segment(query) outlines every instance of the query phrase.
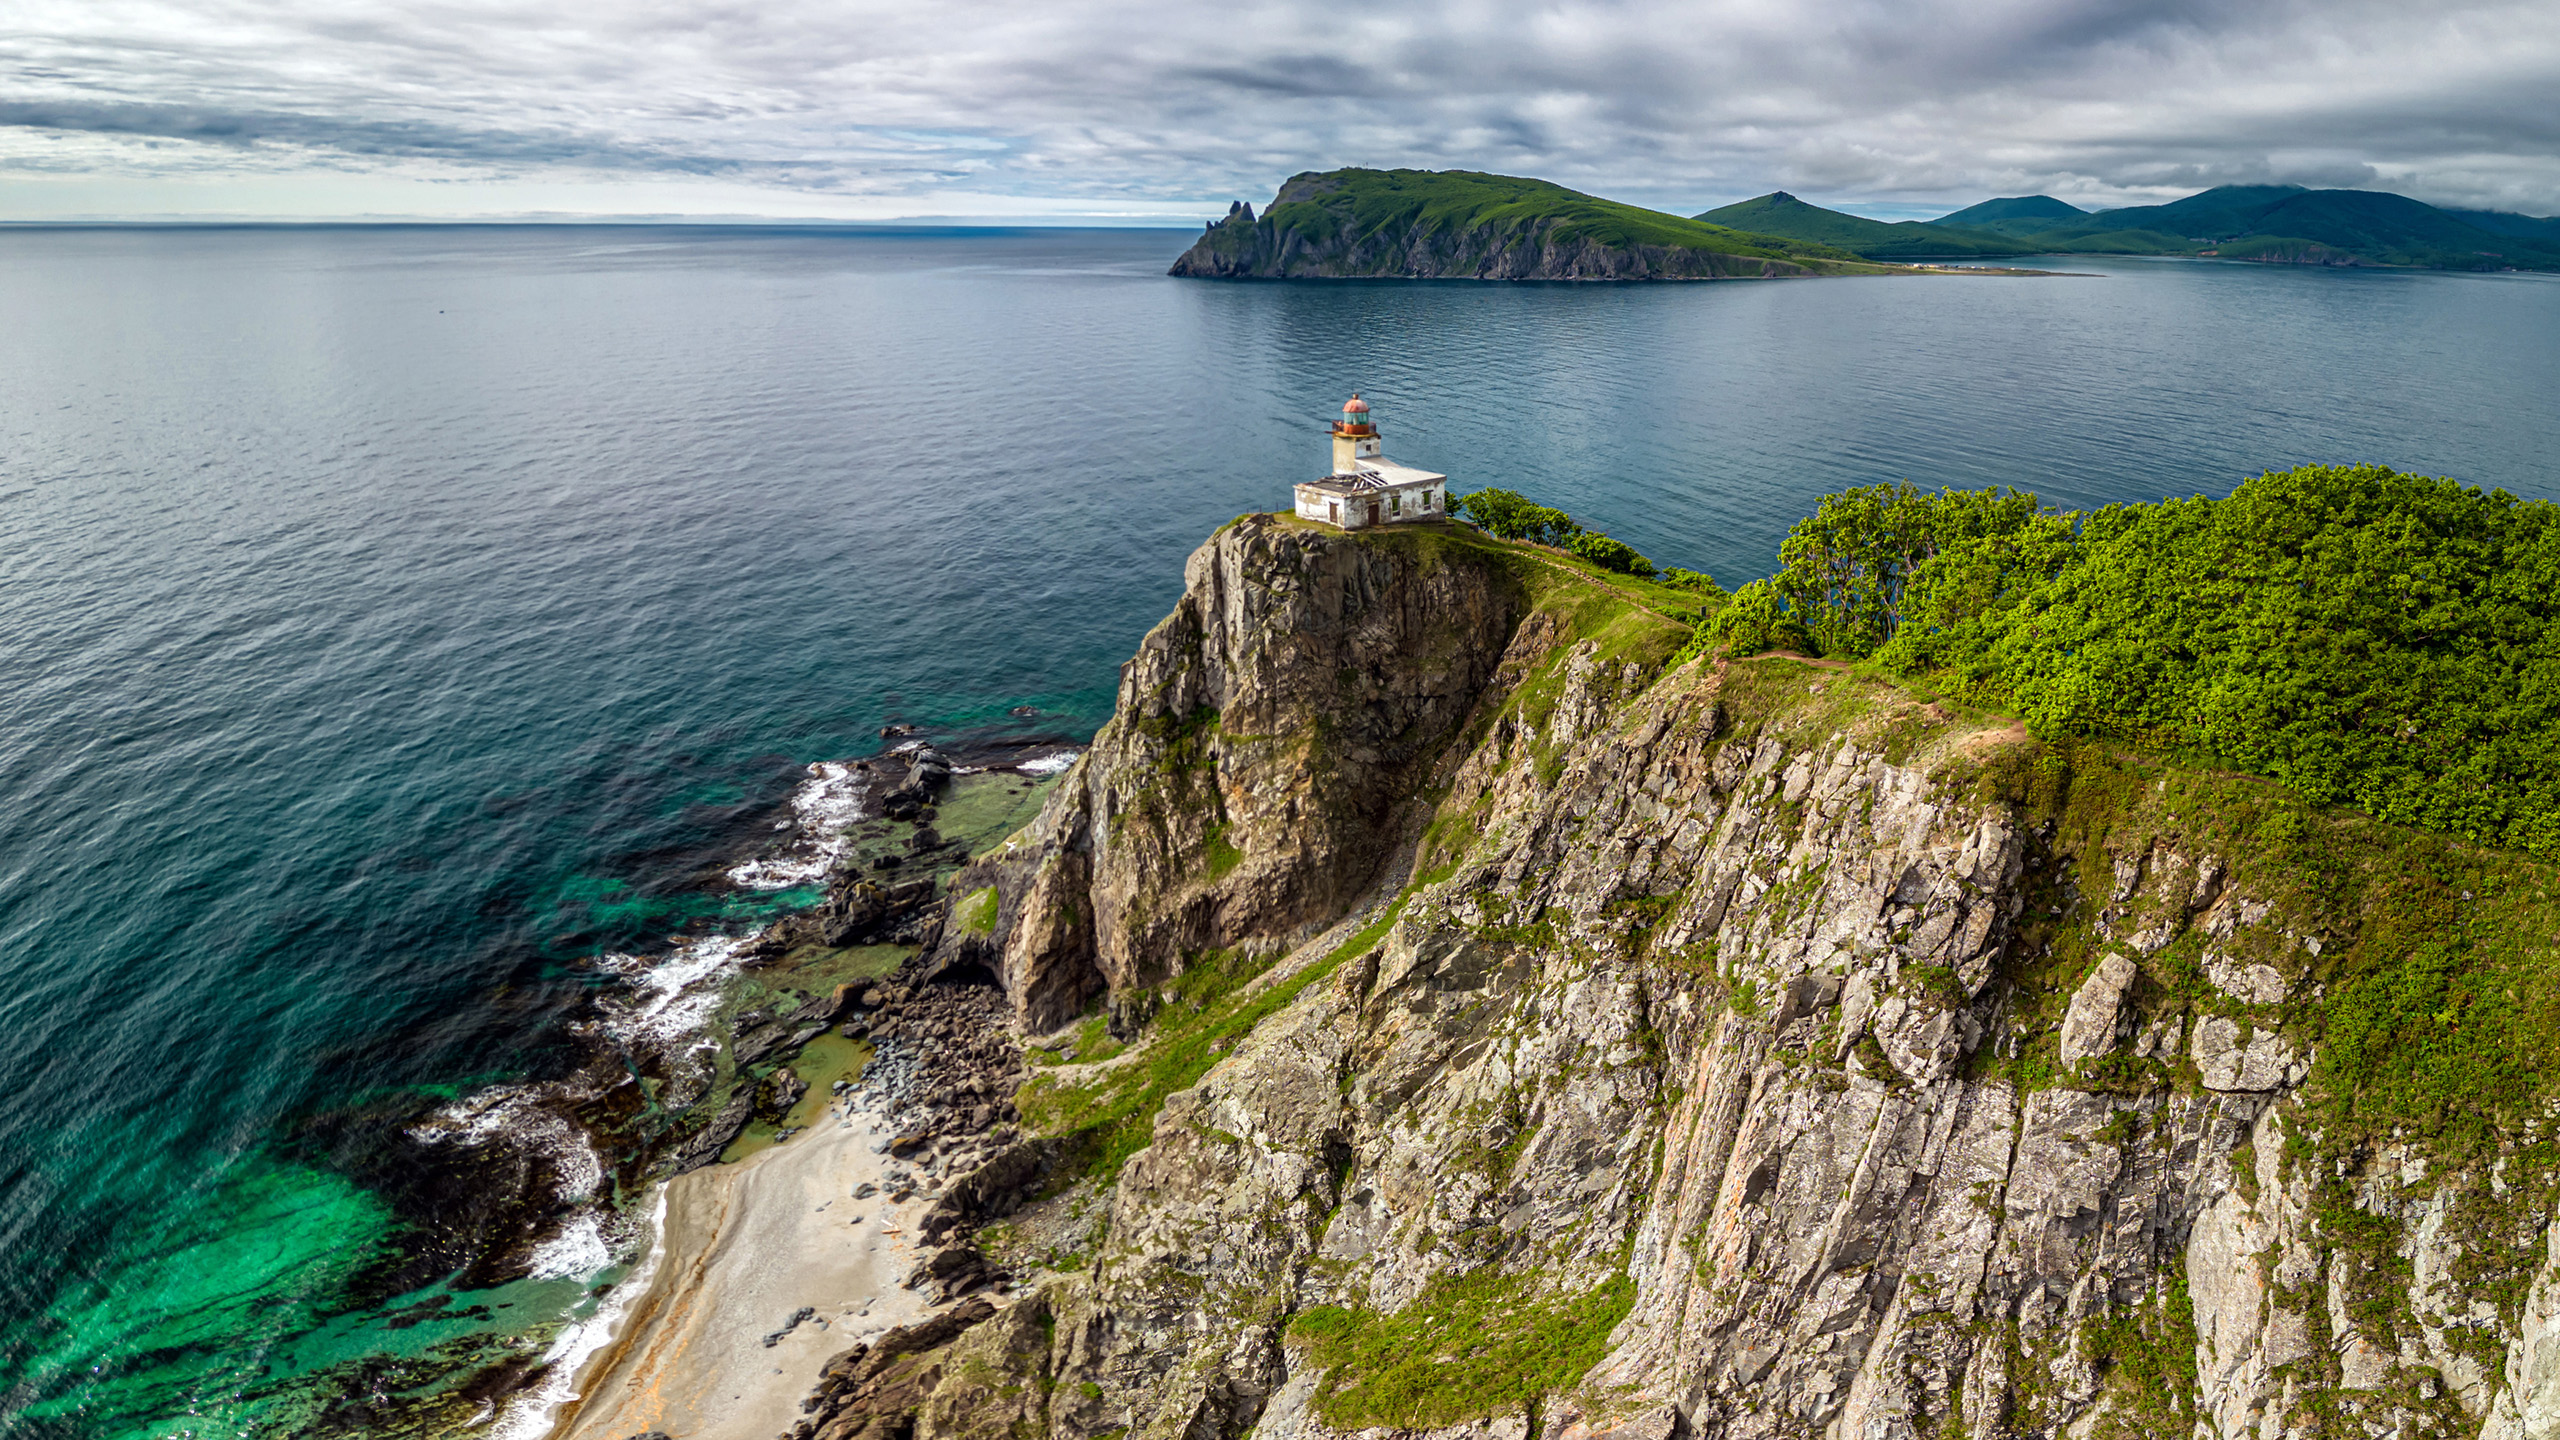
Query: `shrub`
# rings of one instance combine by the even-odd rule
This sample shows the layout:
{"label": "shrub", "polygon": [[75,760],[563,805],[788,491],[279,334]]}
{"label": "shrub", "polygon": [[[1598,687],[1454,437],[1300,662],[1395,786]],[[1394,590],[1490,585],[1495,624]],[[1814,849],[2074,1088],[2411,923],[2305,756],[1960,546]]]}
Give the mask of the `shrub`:
{"label": "shrub", "polygon": [[1585,531],[1571,537],[1566,548],[1579,557],[1612,572],[1647,577],[1653,576],[1656,572],[1652,562],[1623,542],[1596,532]]}
{"label": "shrub", "polygon": [[1466,518],[1497,537],[1563,547],[1582,531],[1564,512],[1534,503],[1516,492],[1491,487],[1452,500],[1452,512]]}
{"label": "shrub", "polygon": [[1814,644],[1802,625],[1792,616],[1771,580],[1752,581],[1738,588],[1727,605],[1700,625],[1701,633],[1715,643],[1733,652],[1749,654],[1778,648],[1810,652]]}

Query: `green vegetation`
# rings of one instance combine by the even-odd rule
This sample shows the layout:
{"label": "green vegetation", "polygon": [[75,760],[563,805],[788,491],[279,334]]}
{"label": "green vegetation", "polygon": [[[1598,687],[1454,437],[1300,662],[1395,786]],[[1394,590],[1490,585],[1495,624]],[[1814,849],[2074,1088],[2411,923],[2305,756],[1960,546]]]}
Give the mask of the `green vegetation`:
{"label": "green vegetation", "polygon": [[991,885],[970,893],[955,906],[952,912],[952,922],[963,935],[984,936],[993,933],[998,916],[999,900],[997,889]]}
{"label": "green vegetation", "polygon": [[2191,499],[2056,515],[2015,491],[1937,492],[1879,485],[1830,496],[1782,544],[1777,575],[1744,587],[1701,633],[1732,649],[1804,640],[1823,655],[1863,657],[1976,703],[2019,713],[2039,738],[2100,737],[2209,756],[2275,778],[2312,801],[2357,805],[2386,820],[2560,857],[2560,507],[2369,466],[2307,468],[2258,476],[2223,500]]}
{"label": "green vegetation", "polygon": [[1603,569],[1619,573],[1650,577],[1657,573],[1653,563],[1625,543],[1603,534],[1587,531],[1574,537],[1566,548]]}
{"label": "green vegetation", "polygon": [[1252,958],[1216,952],[1198,957],[1166,987],[1170,995],[1143,1036],[1143,1053],[1090,1079],[1061,1078],[1062,1067],[1047,1068],[1023,1087],[1017,1103],[1026,1125],[1039,1132],[1076,1138],[1086,1159],[1087,1173],[1104,1185],[1112,1182],[1127,1159],[1151,1143],[1154,1122],[1166,1097],[1191,1087],[1256,1026],[1351,959],[1374,949],[1406,903],[1401,897],[1384,914],[1321,959],[1278,982],[1248,993],[1250,984],[1268,970],[1273,957]]}
{"label": "green vegetation", "polygon": [[1465,518],[1494,536],[1562,548],[1584,531],[1565,512],[1533,502],[1516,492],[1495,487],[1451,498],[1450,513]]}
{"label": "green vegetation", "polygon": [[2044,195],[1988,201],[1927,222],[1888,224],[1813,206],[1781,192],[1704,213],[1698,219],[1840,248],[1873,259],[2039,254],[2171,254],[2333,265],[2384,265],[2458,269],[2560,269],[2560,222],[2482,212],[2448,212],[2396,194],[2351,190],[2308,190],[2294,186],[2225,186],[2166,204],[2086,213]]}
{"label": "green vegetation", "polygon": [[2141,1440],[2186,1432],[2194,1427],[2198,1374],[2198,1339],[2184,1266],[2171,1265],[2166,1280],[2145,1303],[2093,1316],[2085,1333],[2086,1352],[2102,1378],[2109,1400],[2095,1433],[2101,1440]]}
{"label": "green vegetation", "polygon": [[1326,1373],[1314,1401],[1318,1416],[1335,1429],[1434,1428],[1521,1412],[1545,1394],[1572,1386],[1605,1355],[1608,1336],[1633,1305],[1635,1285],[1623,1274],[1575,1295],[1541,1296],[1530,1278],[1482,1271],[1469,1275],[1436,1277],[1413,1301],[1391,1315],[1335,1305],[1311,1308],[1292,1320],[1288,1333]]}
{"label": "green vegetation", "polygon": [[1345,169],[1293,178],[1265,217],[1280,227],[1328,231],[1341,224],[1367,235],[1390,229],[1442,233],[1479,227],[1513,231],[1538,222],[1557,222],[1549,238],[1559,244],[1588,239],[1617,247],[1646,245],[1785,259],[1801,252],[1848,259],[1840,252],[1601,199],[1542,180],[1459,171]]}
{"label": "green vegetation", "polygon": [[[2021,825],[2050,831],[2052,853],[2075,858],[2031,897],[2006,971],[2023,1049],[2014,1060],[1976,1051],[1976,1073],[1999,1071],[2027,1089],[2062,1083],[2052,1033],[2077,985],[2110,946],[2080,906],[2109,892],[2125,837],[2169,836],[2185,854],[2224,856],[2237,890],[2272,906],[2282,931],[2318,939],[2318,949],[2250,950],[2273,941],[2268,931],[2230,942],[2240,956],[2259,955],[2295,977],[2287,1006],[2242,1007],[2211,985],[2200,964],[2207,937],[2193,933],[2140,960],[2136,996],[2145,1016],[2228,1014],[2254,1029],[2278,1029],[2297,1052],[2313,1055],[2305,1129],[2336,1155],[2388,1138],[2416,1144],[2450,1165],[2502,1153],[2560,1089],[2560,867],[2519,853],[2384,823],[2353,810],[2316,808],[2272,782],[2067,736],[2047,744],[2005,747],[1981,771],[1982,797],[2019,805]],[[2068,1078],[2073,1086],[2130,1095],[2192,1083],[2167,1067],[2119,1053]]]}
{"label": "green vegetation", "polygon": [[1210,828],[1206,835],[1204,844],[1208,865],[1208,875],[1211,880],[1221,879],[1235,869],[1243,860],[1243,853],[1226,838],[1226,826],[1222,823]]}
{"label": "green vegetation", "polygon": [[[1563,511],[1535,503],[1519,493],[1495,487],[1454,498],[1450,504],[1451,513],[1467,519],[1498,538],[1524,541],[1564,549],[1606,571],[1650,579],[1661,574],[1650,560],[1623,542],[1596,531],[1585,529]],[[1674,570],[1668,583],[1709,593],[1716,591],[1712,578],[1700,572]]]}

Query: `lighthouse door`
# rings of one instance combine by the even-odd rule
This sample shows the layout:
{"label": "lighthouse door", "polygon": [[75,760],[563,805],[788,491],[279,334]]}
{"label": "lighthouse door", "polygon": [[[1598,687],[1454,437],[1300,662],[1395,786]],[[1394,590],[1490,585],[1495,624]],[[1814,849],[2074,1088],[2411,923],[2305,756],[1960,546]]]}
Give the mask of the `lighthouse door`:
{"label": "lighthouse door", "polygon": [[1368,504],[1368,514],[1367,521],[1369,525],[1374,526],[1381,524],[1381,511],[1379,502],[1373,498]]}

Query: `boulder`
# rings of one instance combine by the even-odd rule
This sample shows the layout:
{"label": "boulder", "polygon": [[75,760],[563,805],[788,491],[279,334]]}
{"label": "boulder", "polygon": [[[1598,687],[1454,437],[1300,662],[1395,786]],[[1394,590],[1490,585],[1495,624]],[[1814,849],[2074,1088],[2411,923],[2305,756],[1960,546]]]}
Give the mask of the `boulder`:
{"label": "boulder", "polygon": [[2060,1033],[2060,1061],[2066,1066],[2075,1066],[2114,1050],[2125,998],[2138,971],[2133,961],[2122,954],[2111,954],[2087,977],[2072,995]]}
{"label": "boulder", "polygon": [[2244,1040],[2240,1023],[2227,1017],[2214,1016],[2203,1019],[2195,1028],[2191,1052],[2204,1087],[2219,1092],[2265,1092],[2298,1082],[2307,1072],[2307,1066],[2281,1037],[2271,1032],[2257,1032]]}

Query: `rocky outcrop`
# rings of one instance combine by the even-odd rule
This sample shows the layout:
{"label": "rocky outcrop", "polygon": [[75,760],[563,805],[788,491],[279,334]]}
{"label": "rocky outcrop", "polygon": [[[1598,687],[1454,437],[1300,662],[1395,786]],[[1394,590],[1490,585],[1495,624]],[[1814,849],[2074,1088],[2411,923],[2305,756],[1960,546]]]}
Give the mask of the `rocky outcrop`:
{"label": "rocky outcrop", "polygon": [[[1346,1434],[2002,1440],[2002,1436],[2550,1436],[2560,1424],[2560,1231],[2525,1159],[2441,1174],[2417,1145],[2326,1146],[2305,1092],[2322,941],[2287,858],[2235,852],[2207,816],[2206,780],[2170,799],[2089,759],[2078,794],[2008,731],[1973,727],[1884,684],[1771,659],[1670,665],[1676,628],[1473,544],[1330,535],[1262,518],[1226,530],[1192,559],[1184,601],[1124,672],[1119,715],[999,870],[1002,973],[1035,1026],[1080,991],[1117,1006],[1136,1053],[1042,1072],[1039,1095],[1109,1094],[1186,1032],[1136,1021],[1200,950],[1238,946],[1280,956],[1258,983],[1294,994],[1160,1101],[1149,1144],[1115,1171],[1099,1252],[890,1374],[863,1359],[808,1434],[1320,1439]],[[1482,1375],[1469,1358],[1508,1346],[1576,1367]]]}
{"label": "rocky outcrop", "polygon": [[[1184,597],[1122,669],[1117,710],[1034,824],[1011,848],[952,881],[957,896],[995,885],[1002,899],[972,954],[992,957],[1029,1030],[1046,1030],[1102,994],[1142,1011],[1147,990],[1201,951],[1284,946],[1331,921],[1376,882],[1394,846],[1394,816],[1406,807],[1490,679],[1521,608],[1516,581],[1502,566],[1433,556],[1433,534],[1410,532],[1367,545],[1271,515],[1235,521],[1189,559]],[[946,932],[947,963],[973,938]]]}

